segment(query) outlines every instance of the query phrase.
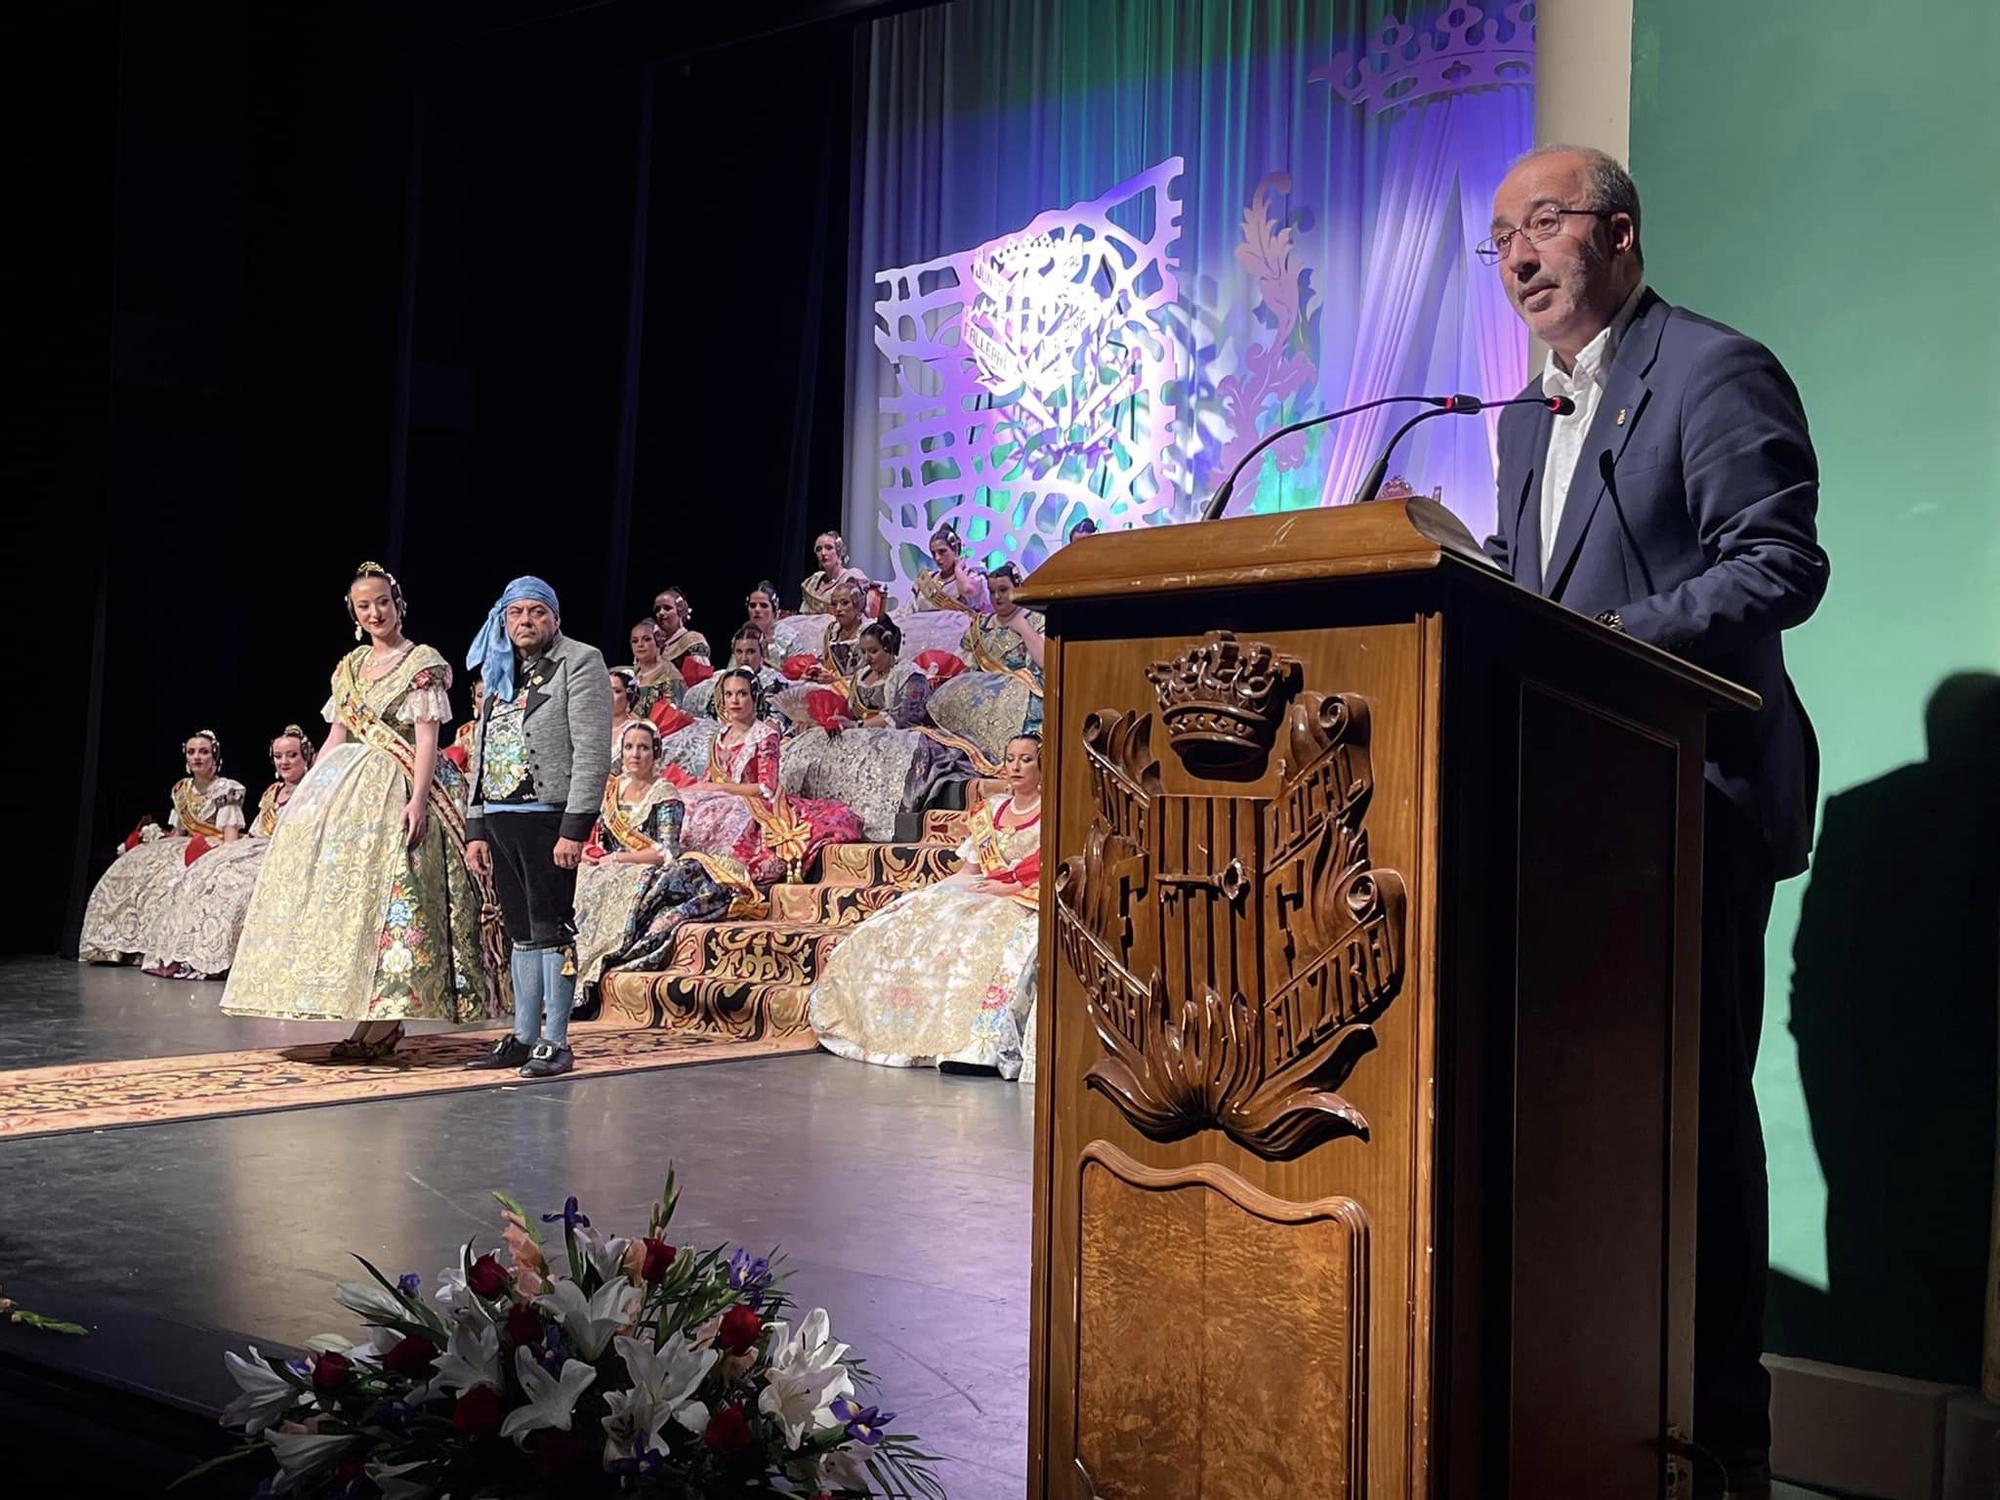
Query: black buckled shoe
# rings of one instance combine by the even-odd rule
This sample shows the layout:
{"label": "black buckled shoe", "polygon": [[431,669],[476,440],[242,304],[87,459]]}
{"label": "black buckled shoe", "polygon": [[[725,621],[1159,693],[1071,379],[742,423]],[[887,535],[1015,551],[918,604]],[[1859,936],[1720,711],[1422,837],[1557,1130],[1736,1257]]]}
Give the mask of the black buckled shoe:
{"label": "black buckled shoe", "polygon": [[494,1044],[488,1053],[464,1064],[465,1068],[473,1070],[517,1069],[532,1056],[530,1045],[509,1034]]}
{"label": "black buckled shoe", "polygon": [[552,1044],[542,1040],[534,1046],[532,1054],[519,1070],[520,1076],[532,1078],[550,1077],[569,1072],[573,1067],[573,1053],[567,1045]]}

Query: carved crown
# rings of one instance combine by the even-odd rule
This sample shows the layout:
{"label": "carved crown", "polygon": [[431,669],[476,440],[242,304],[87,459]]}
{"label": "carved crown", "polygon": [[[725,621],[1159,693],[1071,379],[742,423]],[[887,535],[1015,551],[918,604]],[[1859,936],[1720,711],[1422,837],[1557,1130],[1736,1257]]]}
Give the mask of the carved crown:
{"label": "carved crown", "polygon": [[1239,642],[1233,632],[1217,629],[1170,661],[1156,662],[1148,671],[1172,747],[1189,770],[1199,775],[1256,774],[1269,751],[1277,727],[1302,680],[1301,661],[1258,641]]}

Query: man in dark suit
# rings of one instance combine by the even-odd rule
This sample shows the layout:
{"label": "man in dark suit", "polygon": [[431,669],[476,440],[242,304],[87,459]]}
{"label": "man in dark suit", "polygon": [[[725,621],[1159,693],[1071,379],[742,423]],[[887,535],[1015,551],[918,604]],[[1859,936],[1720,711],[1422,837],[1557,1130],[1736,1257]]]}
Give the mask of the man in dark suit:
{"label": "man in dark suit", "polygon": [[1487,551],[1521,585],[1754,689],[1764,700],[1758,713],[1711,720],[1706,770],[1694,1441],[1716,1461],[1696,1462],[1698,1492],[1750,1495],[1769,1490],[1769,1384],[1760,1362],[1768,1241],[1768,1183],[1752,1075],[1762,1025],[1764,939],[1775,881],[1806,869],[1817,796],[1818,747],[1784,668],[1780,632],[1810,617],[1825,589],[1829,563],[1816,538],[1817,467],[1799,394],[1774,355],[1747,336],[1669,304],[1644,286],[1637,188],[1615,160],[1596,150],[1551,146],[1520,159],[1495,193],[1491,240],[1480,247],[1527,326],[1550,350],[1545,369],[1526,394],[1571,397],[1578,409],[1568,417],[1535,407],[1509,408],[1499,426],[1497,533]]}

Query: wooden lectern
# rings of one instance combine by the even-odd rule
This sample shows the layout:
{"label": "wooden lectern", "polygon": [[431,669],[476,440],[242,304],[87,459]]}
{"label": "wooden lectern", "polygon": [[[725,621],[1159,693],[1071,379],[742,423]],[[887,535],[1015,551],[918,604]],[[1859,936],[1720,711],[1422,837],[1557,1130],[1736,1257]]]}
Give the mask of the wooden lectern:
{"label": "wooden lectern", "polygon": [[1705,715],[1755,696],[1521,590],[1488,566],[1455,517],[1420,499],[1089,536],[1046,562],[1022,596],[1047,612],[1046,815],[1038,1030],[1029,1493],[1033,1500],[1408,1497],[1630,1500],[1688,1494],[1700,873]]}

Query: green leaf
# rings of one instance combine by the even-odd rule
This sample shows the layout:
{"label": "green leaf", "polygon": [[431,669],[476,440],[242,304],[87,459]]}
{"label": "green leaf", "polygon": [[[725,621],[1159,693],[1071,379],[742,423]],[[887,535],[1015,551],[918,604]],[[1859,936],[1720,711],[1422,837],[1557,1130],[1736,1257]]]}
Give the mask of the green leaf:
{"label": "green leaf", "polygon": [[525,1232],[538,1247],[543,1243],[535,1221],[519,1203],[507,1194],[495,1191],[492,1195],[505,1209],[519,1220]]}

